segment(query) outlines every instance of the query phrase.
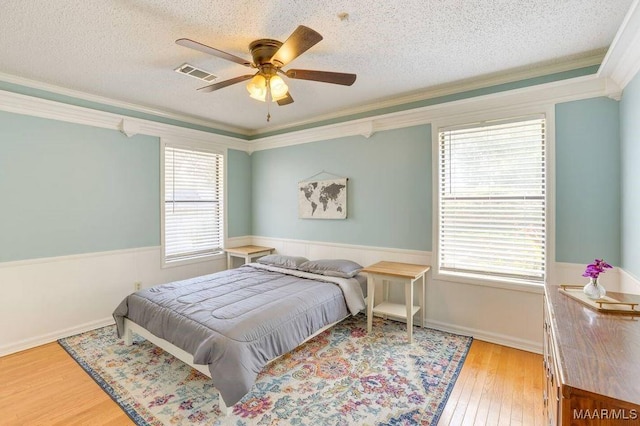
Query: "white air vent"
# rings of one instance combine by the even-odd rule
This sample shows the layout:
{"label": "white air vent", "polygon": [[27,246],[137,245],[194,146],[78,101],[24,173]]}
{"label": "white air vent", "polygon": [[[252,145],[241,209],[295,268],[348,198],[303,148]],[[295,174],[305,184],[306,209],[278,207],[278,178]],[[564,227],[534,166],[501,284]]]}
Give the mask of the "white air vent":
{"label": "white air vent", "polygon": [[217,77],[210,73],[196,67],[192,65],[186,63],[175,69],[176,72],[194,77],[195,78],[208,82],[214,81]]}

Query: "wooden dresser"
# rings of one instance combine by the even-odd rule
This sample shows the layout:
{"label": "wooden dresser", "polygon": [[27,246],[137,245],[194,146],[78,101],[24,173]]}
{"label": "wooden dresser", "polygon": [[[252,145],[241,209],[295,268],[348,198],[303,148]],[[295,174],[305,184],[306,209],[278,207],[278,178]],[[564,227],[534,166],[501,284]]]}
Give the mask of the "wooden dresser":
{"label": "wooden dresser", "polygon": [[544,330],[544,369],[546,377],[544,396],[545,424],[555,425],[640,425],[640,317],[623,316],[599,313],[560,293],[557,286],[548,285],[545,289]]}

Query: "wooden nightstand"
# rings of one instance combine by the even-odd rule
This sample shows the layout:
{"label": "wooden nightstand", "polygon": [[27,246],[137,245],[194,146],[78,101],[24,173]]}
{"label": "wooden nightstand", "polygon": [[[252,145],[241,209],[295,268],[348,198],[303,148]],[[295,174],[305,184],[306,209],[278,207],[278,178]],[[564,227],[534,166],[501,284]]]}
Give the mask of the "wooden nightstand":
{"label": "wooden nightstand", "polygon": [[[421,320],[423,328],[426,323],[426,274],[430,269],[430,265],[421,265],[393,262],[382,261],[364,268],[362,272],[367,273],[367,310],[368,332],[372,332],[372,322],[374,313],[396,317],[405,318],[407,322],[407,330],[408,342],[412,344],[412,338],[413,316],[422,308],[422,315]],[[395,283],[404,284],[405,298],[405,304],[392,303],[387,301],[388,294],[387,290],[389,283]],[[385,300],[381,303],[374,307],[375,289],[375,279],[383,280],[385,291]],[[421,280],[422,288],[422,297],[421,306],[413,306],[413,285],[417,280]]]}
{"label": "wooden nightstand", "polygon": [[227,256],[227,269],[232,269],[232,257],[236,257],[243,258],[245,264],[252,262],[252,259],[255,258],[270,254],[275,250],[275,248],[269,247],[258,246],[250,245],[245,246],[230,248],[225,249]]}

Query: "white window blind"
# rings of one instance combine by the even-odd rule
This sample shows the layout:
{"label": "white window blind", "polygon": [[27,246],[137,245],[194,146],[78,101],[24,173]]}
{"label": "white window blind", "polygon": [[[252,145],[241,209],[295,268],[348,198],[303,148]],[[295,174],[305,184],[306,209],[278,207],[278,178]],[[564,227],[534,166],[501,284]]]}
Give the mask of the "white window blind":
{"label": "white window blind", "polygon": [[210,255],[221,251],[223,244],[223,156],[211,152],[167,146],[164,149],[164,256],[167,263]]}
{"label": "white window blind", "polygon": [[439,195],[438,252],[439,270],[446,273],[508,279],[543,284],[545,274],[546,204],[545,117],[528,117],[524,119],[445,129],[439,131]]}

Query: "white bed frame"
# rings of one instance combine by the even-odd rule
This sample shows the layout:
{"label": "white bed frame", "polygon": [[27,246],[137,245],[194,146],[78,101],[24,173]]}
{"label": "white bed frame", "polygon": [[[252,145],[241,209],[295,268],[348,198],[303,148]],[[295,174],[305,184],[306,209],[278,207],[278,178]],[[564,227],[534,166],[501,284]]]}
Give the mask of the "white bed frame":
{"label": "white bed frame", "polygon": [[[146,329],[125,317],[124,320],[124,331],[123,338],[126,345],[129,346],[133,344],[133,333],[134,333],[144,338],[200,372],[210,378],[212,378],[207,365],[197,364],[193,363],[193,356],[187,352],[167,341],[154,335]],[[302,344],[313,338],[348,317],[346,317],[320,329],[302,342]],[[222,415],[227,417],[229,410],[219,393],[219,408]],[[271,363],[280,357],[276,357],[268,363]]]}

